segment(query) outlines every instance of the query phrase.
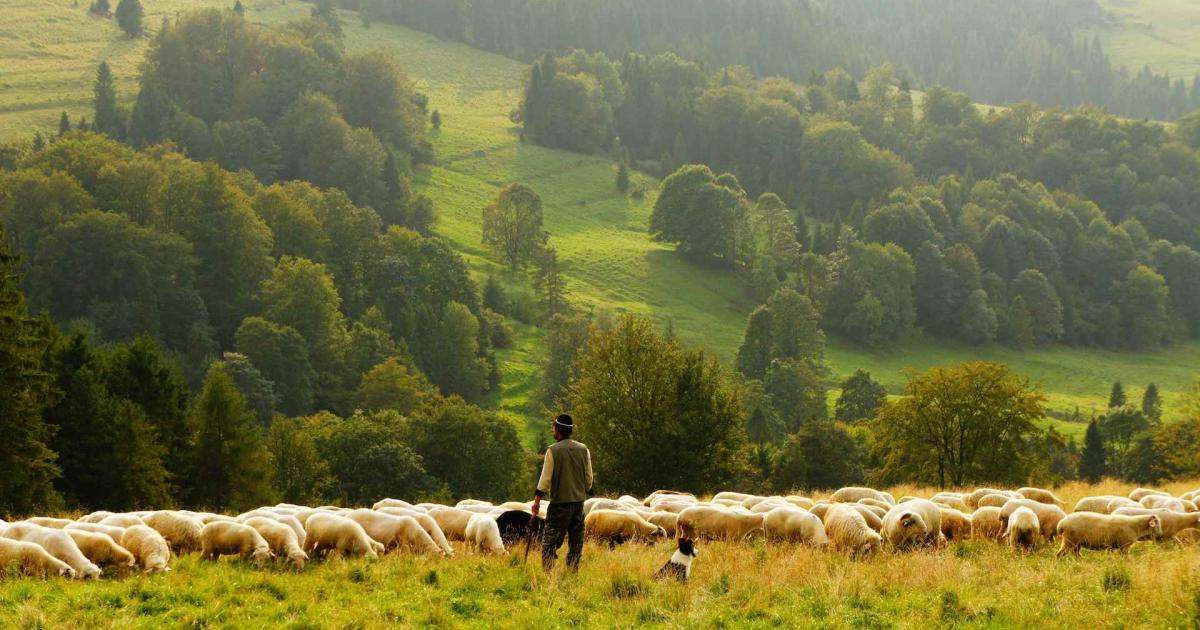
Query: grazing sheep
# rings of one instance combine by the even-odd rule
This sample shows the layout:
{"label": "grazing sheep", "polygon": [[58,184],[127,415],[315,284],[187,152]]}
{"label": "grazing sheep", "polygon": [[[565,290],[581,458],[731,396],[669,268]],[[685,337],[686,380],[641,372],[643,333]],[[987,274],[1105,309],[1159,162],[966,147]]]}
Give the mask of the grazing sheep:
{"label": "grazing sheep", "polygon": [[795,495],[789,495],[784,497],[784,500],[788,503],[807,510],[813,506],[815,502],[811,499],[806,497]]}
{"label": "grazing sheep", "polygon": [[1091,496],[1080,499],[1073,508],[1073,512],[1090,512],[1104,514],[1110,514],[1112,511],[1121,507],[1144,507],[1136,502],[1127,498],[1113,495],[1104,495],[1100,496]]}
{"label": "grazing sheep", "polygon": [[776,508],[783,507],[790,507],[798,509],[803,509],[780,499],[773,499],[770,500],[759,502],[749,508],[750,513],[755,514],[762,513],[766,513]]}
{"label": "grazing sheep", "polygon": [[1186,530],[1200,528],[1200,513],[1183,513],[1161,508],[1156,509],[1124,507],[1114,511],[1112,515],[1125,516],[1136,516],[1155,515],[1159,517],[1161,530],[1158,540],[1163,541],[1176,539],[1179,534]]}
{"label": "grazing sheep", "polygon": [[1062,545],[1057,553],[1060,557],[1069,553],[1079,554],[1080,548],[1099,549],[1118,549],[1125,551],[1140,539],[1148,537],[1160,538],[1162,534],[1161,522],[1157,515],[1128,516],[1117,516],[1083,512],[1069,514],[1058,524],[1058,533],[1062,540]]}
{"label": "grazing sheep", "polygon": [[359,524],[372,539],[382,544],[386,550],[403,546],[419,553],[429,553],[440,556],[445,553],[412,516],[402,515],[394,515],[367,509],[358,509],[348,513],[344,516]]}
{"label": "grazing sheep", "polygon": [[1181,513],[1189,511],[1182,500],[1177,499],[1173,497],[1160,495],[1146,495],[1137,502],[1143,507],[1150,509],[1165,509]]}
{"label": "grazing sheep", "polygon": [[668,538],[676,539],[678,531],[678,514],[669,512],[653,512],[645,516],[645,519],[651,523],[660,527],[666,532]]}
{"label": "grazing sheep", "polygon": [[429,516],[434,519],[448,540],[456,540],[461,541],[465,540],[466,527],[474,513],[469,511],[452,507],[441,506],[430,509]]}
{"label": "grazing sheep", "polygon": [[882,538],[880,534],[869,527],[859,511],[844,505],[834,505],[826,513],[823,522],[826,534],[833,547],[856,556],[865,556],[875,553],[881,548]]}
{"label": "grazing sheep", "polygon": [[112,512],[106,511],[95,511],[76,520],[77,523],[85,523],[98,524],[104,519],[113,514]]}
{"label": "grazing sheep", "polygon": [[950,509],[965,513],[970,513],[971,509],[967,505],[961,497],[935,495],[930,501]]}
{"label": "grazing sheep", "polygon": [[70,519],[66,519],[46,517],[35,517],[24,520],[25,522],[53,529],[63,529],[74,522]]}
{"label": "grazing sheep", "polygon": [[713,495],[712,502],[728,500],[740,503],[753,495],[737,492],[727,491],[723,491]]}
{"label": "grazing sheep", "polygon": [[143,525],[146,523],[139,517],[132,514],[110,514],[98,522],[100,524],[127,528],[139,525]]}
{"label": "grazing sheep", "polygon": [[981,507],[1002,507],[1010,500],[1017,498],[1024,498],[1019,495],[1015,495],[1008,493],[992,493],[979,498],[976,504],[976,508]]}
{"label": "grazing sheep", "polygon": [[668,535],[665,529],[648,521],[635,512],[615,510],[601,510],[597,509],[590,512],[585,518],[585,537],[605,541],[612,547],[634,539],[650,542],[657,538],[664,538]]}
{"label": "grazing sheep", "polygon": [[971,514],[972,534],[972,538],[998,540],[1004,531],[1000,519],[1001,508],[995,507],[983,507],[977,509]]}
{"label": "grazing sheep", "polygon": [[168,563],[170,556],[169,546],[164,538],[155,530],[146,525],[136,525],[126,529],[118,544],[127,549],[137,560],[139,565],[145,573],[163,573],[169,571]]}
{"label": "grazing sheep", "polygon": [[864,498],[856,502],[857,504],[879,509],[885,514],[893,506],[885,501],[868,498]]}
{"label": "grazing sheep", "polygon": [[444,556],[451,557],[454,555],[454,550],[447,540],[436,520],[426,513],[412,509],[391,507],[389,508],[382,508],[377,511],[396,516],[409,516],[415,519],[442,551]]}
{"label": "grazing sheep", "polygon": [[633,511],[633,507],[623,502],[613,499],[601,497],[592,497],[584,501],[583,509],[585,517],[594,509],[618,510],[625,511]]}
{"label": "grazing sheep", "polygon": [[991,488],[979,488],[974,491],[963,496],[962,499],[971,510],[977,509],[980,506],[979,501],[984,497],[991,494],[999,494],[1008,496],[1012,496],[1016,494],[1003,490]]}
{"label": "grazing sheep", "polygon": [[201,550],[201,531],[206,526],[195,517],[173,511],[156,511],[148,514],[142,519],[146,525],[158,531],[168,543],[173,552],[179,555]]}
{"label": "grazing sheep", "polygon": [[1053,540],[1057,534],[1057,525],[1067,514],[1056,505],[1028,499],[1012,499],[1002,507],[999,516],[1002,532],[1006,531],[1010,517],[1017,510],[1023,507],[1031,510],[1038,518],[1041,529],[1041,536],[1046,540]]}
{"label": "grazing sheep", "polygon": [[103,572],[84,555],[70,535],[63,530],[53,529],[30,523],[13,523],[6,527],[3,536],[8,539],[37,544],[52,556],[65,563],[73,569],[77,579],[99,579]]}
{"label": "grazing sheep", "polygon": [[373,510],[377,510],[384,507],[395,507],[413,509],[414,505],[406,501],[397,499],[385,498],[375,503],[372,507]]}
{"label": "grazing sheep", "polygon": [[1008,519],[1007,528],[1004,535],[1008,537],[1009,544],[1015,549],[1032,550],[1041,537],[1041,525],[1037,516],[1031,508],[1023,506],[1013,511]]}
{"label": "grazing sheep", "polygon": [[255,516],[244,521],[244,525],[251,527],[256,530],[268,544],[271,551],[276,557],[287,558],[296,570],[302,570],[307,562],[308,557],[301,547],[295,531],[288,525],[280,521],[263,516]]}
{"label": "grazing sheep", "polygon": [[742,540],[757,532],[761,532],[765,514],[745,514],[712,506],[694,506],[680,512],[677,525],[679,536],[690,540],[709,539]]}
{"label": "grazing sheep", "polygon": [[202,527],[200,538],[201,546],[201,558],[209,560],[218,560],[221,555],[239,555],[243,561],[250,560],[260,566],[275,556],[270,551],[270,545],[254,527],[239,523],[216,521]]}
{"label": "grazing sheep", "polygon": [[318,512],[311,515],[305,523],[306,537],[304,551],[311,557],[333,551],[348,556],[357,556],[376,557],[384,551],[383,545],[371,539],[360,524],[342,515],[325,512]]}
{"label": "grazing sheep", "polygon": [[973,530],[972,516],[956,509],[946,507],[942,507],[942,504],[938,504],[941,510],[941,529],[942,533],[948,541],[953,541],[964,540],[971,537]]}
{"label": "grazing sheep", "polygon": [[476,514],[471,517],[466,529],[465,536],[467,544],[482,552],[499,555],[506,553],[497,523],[490,516],[483,514]]}
{"label": "grazing sheep", "polygon": [[91,532],[79,529],[64,529],[65,534],[69,535],[84,556],[90,561],[99,567],[115,566],[119,568],[133,568],[137,566],[136,560],[130,552],[117,544],[113,538],[105,534]]}
{"label": "grazing sheep", "polygon": [[701,504],[699,502],[691,501],[682,501],[665,500],[656,502],[652,508],[656,512],[667,512],[677,514],[690,507]]}
{"label": "grazing sheep", "polygon": [[1051,491],[1034,487],[1024,487],[1017,490],[1017,493],[1027,499],[1039,502],[1039,503],[1055,505],[1061,507],[1065,506],[1065,502],[1060,499]]}
{"label": "grazing sheep", "polygon": [[669,490],[656,490],[643,499],[643,506],[652,507],[658,500],[676,500],[696,502],[696,497],[692,493]]}
{"label": "grazing sheep", "polygon": [[890,506],[895,502],[889,500],[885,494],[873,489],[864,487],[843,487],[832,494],[829,500],[833,503],[856,503],[862,499],[874,499]]}
{"label": "grazing sheep", "polygon": [[125,531],[125,528],[101,525],[98,523],[86,523],[76,522],[64,528],[64,531],[73,530],[103,534],[111,537],[114,541],[119,543]]}
{"label": "grazing sheep", "polygon": [[303,548],[306,536],[303,524],[294,515],[272,511],[268,509],[260,509],[238,515],[237,521],[244,523],[252,518],[261,517],[276,521],[287,526],[292,529],[296,536],[298,545]]}
{"label": "grazing sheep", "polygon": [[19,541],[0,537],[0,570],[4,570],[11,566],[16,567],[24,574],[44,578],[51,574],[62,577],[75,578],[77,573],[71,566],[52,556],[43,548],[35,543]]}
{"label": "grazing sheep", "polygon": [[1171,495],[1164,491],[1142,488],[1137,488],[1129,493],[1128,498],[1135,502],[1140,502],[1144,497],[1151,496],[1171,497]]}
{"label": "grazing sheep", "polygon": [[807,511],[793,506],[774,508],[765,514],[764,529],[766,540],[774,542],[792,542],[821,547],[828,545],[829,541],[823,523],[819,518]]}
{"label": "grazing sheep", "polygon": [[933,546],[944,540],[941,531],[941,509],[935,504],[929,501],[919,499],[895,506],[884,516],[882,533],[885,540],[894,548],[901,549],[922,546]]}
{"label": "grazing sheep", "polygon": [[766,496],[752,495],[741,502],[741,506],[748,510],[752,510],[757,505],[764,502],[773,500],[782,502],[782,497],[778,496]]}
{"label": "grazing sheep", "polygon": [[635,497],[631,495],[623,495],[618,498],[619,502],[625,503],[634,507],[642,507],[642,502]]}

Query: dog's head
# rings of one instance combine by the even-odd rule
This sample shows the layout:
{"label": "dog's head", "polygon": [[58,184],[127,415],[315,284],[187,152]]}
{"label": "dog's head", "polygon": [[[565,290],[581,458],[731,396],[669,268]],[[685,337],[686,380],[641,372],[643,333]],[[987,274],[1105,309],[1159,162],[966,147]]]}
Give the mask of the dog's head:
{"label": "dog's head", "polygon": [[680,538],[678,541],[678,549],[680,553],[686,556],[697,557],[698,553],[694,541],[684,538]]}

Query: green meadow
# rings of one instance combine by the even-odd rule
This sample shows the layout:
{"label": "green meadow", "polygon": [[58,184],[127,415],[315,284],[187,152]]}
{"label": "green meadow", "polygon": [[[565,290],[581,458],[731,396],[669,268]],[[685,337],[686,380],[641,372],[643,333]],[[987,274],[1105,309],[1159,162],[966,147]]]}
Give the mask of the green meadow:
{"label": "green meadow", "polygon": [[1109,13],[1113,21],[1108,27],[1099,31],[1102,44],[1116,66],[1125,66],[1134,74],[1147,64],[1156,72],[1167,72],[1173,79],[1182,78],[1190,82],[1194,75],[1200,71],[1200,50],[1195,46],[1200,37],[1200,4],[1191,0],[1098,0]]}

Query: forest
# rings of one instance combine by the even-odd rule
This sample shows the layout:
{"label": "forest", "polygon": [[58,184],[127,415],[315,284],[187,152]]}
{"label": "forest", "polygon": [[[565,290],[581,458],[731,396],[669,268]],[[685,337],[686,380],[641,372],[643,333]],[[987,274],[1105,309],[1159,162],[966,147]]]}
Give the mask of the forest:
{"label": "forest", "polygon": [[942,85],[968,93],[975,101],[1000,105],[1031,101],[1047,107],[1092,104],[1125,117],[1175,119],[1200,107],[1200,77],[1172,77],[1144,68],[1115,67],[1094,37],[1087,34],[1109,19],[1097,0],[1022,0],[1003,2],[948,0],[835,0],[722,0],[699,3],[681,0],[663,2],[558,0],[339,0],[340,5],[361,11],[367,19],[393,22],[530,62],[546,54],[564,54],[575,49],[602,52],[616,59],[635,52],[649,56],[670,52],[702,63],[709,69],[743,64],[762,76],[783,76],[799,82],[841,66],[857,76],[882,63],[894,63],[899,76],[915,88]]}

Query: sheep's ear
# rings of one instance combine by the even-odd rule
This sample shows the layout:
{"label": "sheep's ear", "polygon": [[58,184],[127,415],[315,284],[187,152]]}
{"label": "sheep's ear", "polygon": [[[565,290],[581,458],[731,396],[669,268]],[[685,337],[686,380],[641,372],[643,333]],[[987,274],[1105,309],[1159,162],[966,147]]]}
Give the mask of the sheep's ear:
{"label": "sheep's ear", "polygon": [[1151,515],[1149,522],[1150,527],[1160,527],[1160,518],[1156,515]]}

